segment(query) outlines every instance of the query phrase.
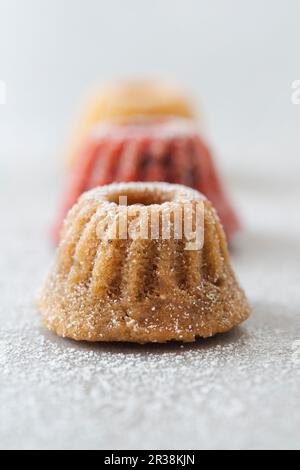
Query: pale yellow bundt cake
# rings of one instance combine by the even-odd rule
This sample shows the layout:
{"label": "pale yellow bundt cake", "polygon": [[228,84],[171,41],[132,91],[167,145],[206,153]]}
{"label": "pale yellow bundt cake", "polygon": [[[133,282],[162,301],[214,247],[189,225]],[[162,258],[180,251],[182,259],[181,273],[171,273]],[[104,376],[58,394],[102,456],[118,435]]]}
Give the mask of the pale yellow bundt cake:
{"label": "pale yellow bundt cake", "polygon": [[228,331],[249,317],[250,310],[244,292],[240,287],[231,268],[225,236],[217,215],[210,202],[199,193],[186,187],[161,183],[129,183],[101,187],[84,194],[67,216],[55,262],[41,294],[39,304],[46,326],[60,335],[78,340],[99,341],[126,341],[139,343],[177,341],[191,342],[200,337],[209,337],[215,334]]}
{"label": "pale yellow bundt cake", "polygon": [[121,81],[113,83],[94,93],[87,99],[82,111],[80,119],[70,147],[68,151],[67,159],[72,164],[76,162],[80,155],[86,139],[95,125],[102,122],[113,121],[113,122],[124,123],[137,119],[154,119],[169,116],[175,116],[187,118],[194,118],[194,109],[183,91],[176,85],[158,80],[151,80],[131,79],[133,80]]}

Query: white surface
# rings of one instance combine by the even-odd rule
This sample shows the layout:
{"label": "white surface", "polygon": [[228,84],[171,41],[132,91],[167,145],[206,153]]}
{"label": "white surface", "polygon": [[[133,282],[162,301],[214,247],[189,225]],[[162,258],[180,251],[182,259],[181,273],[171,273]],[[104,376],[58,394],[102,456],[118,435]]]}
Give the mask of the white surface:
{"label": "white surface", "polygon": [[[0,448],[300,448],[300,367],[295,341],[300,341],[300,302],[299,139],[300,107],[290,104],[291,82],[299,78],[299,1],[236,1],[161,0],[153,2],[81,0],[0,0],[0,80],[7,81],[8,103],[0,106],[0,207],[1,219],[0,242]],[[175,75],[203,99],[210,134],[218,152],[240,213],[244,215],[245,229],[234,250],[233,261],[254,308],[252,319],[233,333],[191,346],[140,347],[108,345],[96,346],[80,345],[54,337],[42,328],[34,304],[34,297],[53,255],[46,234],[53,218],[61,182],[55,152],[65,134],[68,118],[77,106],[77,99],[83,89],[98,78],[102,81],[111,77],[158,71],[164,75]]]}

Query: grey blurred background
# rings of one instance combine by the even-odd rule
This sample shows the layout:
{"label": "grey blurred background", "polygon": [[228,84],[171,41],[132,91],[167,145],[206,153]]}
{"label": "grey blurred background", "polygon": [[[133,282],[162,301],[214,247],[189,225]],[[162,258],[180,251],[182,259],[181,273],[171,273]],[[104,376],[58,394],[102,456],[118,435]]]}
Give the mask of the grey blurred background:
{"label": "grey blurred background", "polygon": [[299,20],[300,16],[300,2],[296,0],[254,0],[250,1],[228,0],[154,0],[150,2],[138,0],[0,0],[0,80],[7,82],[7,104],[0,107],[1,154],[4,149],[20,152],[25,145],[33,151],[56,155],[70,128],[70,122],[78,108],[82,94],[89,86],[106,82],[113,78],[150,75],[175,78],[195,95],[206,131],[221,155],[247,159],[254,154],[272,155],[280,163],[282,155],[294,156],[300,149],[299,139],[300,107],[291,105],[291,83],[300,78],[299,50],[300,38]]}

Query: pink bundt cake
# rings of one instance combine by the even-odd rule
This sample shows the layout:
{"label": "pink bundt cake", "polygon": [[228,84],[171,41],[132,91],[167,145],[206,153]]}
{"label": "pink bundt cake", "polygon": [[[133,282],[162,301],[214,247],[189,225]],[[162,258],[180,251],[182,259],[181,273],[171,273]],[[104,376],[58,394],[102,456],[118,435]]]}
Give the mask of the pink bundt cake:
{"label": "pink bundt cake", "polygon": [[82,193],[95,187],[116,182],[165,182],[185,185],[201,192],[211,201],[216,208],[228,237],[232,237],[239,228],[239,222],[226,194],[216,168],[210,151],[200,136],[193,122],[186,119],[173,118],[157,121],[147,120],[126,124],[103,124],[94,129],[69,180],[54,235],[58,238],[62,223],[67,213]]}

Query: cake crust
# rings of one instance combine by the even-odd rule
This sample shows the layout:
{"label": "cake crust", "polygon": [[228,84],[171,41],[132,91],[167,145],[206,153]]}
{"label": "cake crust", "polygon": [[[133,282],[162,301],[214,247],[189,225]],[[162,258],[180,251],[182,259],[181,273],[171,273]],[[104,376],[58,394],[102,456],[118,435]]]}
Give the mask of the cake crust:
{"label": "cake crust", "polygon": [[[191,342],[200,337],[204,338],[228,331],[248,318],[250,309],[244,293],[237,281],[230,263],[225,235],[215,210],[207,199],[199,193],[182,186],[163,184],[133,184],[119,184],[98,188],[85,194],[69,213],[63,229],[61,242],[57,252],[56,259],[40,296],[39,305],[45,325],[60,336],[87,341],[118,341],[142,343],[177,341]],[[109,239],[100,239],[97,230],[100,222],[109,227],[113,215],[119,212],[118,197],[127,195],[129,205],[151,211],[161,220],[166,209],[186,204],[203,204],[204,209],[203,216],[204,242],[200,249],[187,250],[187,239],[176,239],[172,229],[170,239]],[[132,216],[129,223],[136,224],[139,216]]]}
{"label": "cake crust", "polygon": [[80,155],[82,145],[93,127],[99,123],[108,121],[118,122],[123,124],[138,119],[156,119],[162,116],[176,116],[194,119],[195,113],[192,105],[183,91],[176,85],[157,80],[144,80],[134,80],[121,81],[113,83],[99,91],[92,93],[86,101],[80,121],[74,134],[76,136],[68,152],[67,159],[71,166],[75,163]]}

